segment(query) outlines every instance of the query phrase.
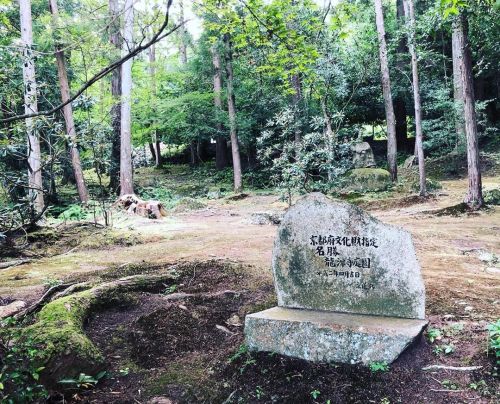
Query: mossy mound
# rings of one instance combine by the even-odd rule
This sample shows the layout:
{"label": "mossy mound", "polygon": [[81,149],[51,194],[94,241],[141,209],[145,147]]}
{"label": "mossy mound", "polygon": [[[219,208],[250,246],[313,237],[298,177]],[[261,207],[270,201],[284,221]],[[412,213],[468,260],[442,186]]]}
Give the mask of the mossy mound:
{"label": "mossy mound", "polygon": [[207,206],[206,204],[196,199],[187,197],[179,200],[179,201],[173,210],[173,211],[178,213],[183,212],[187,212],[187,211],[203,209]]}
{"label": "mossy mound", "polygon": [[[426,190],[430,192],[442,189],[442,186],[440,182],[436,180],[430,178],[426,178]],[[418,179],[411,182],[410,187],[411,191],[418,192],[420,189],[420,184]]]}
{"label": "mossy mound", "polygon": [[[37,365],[44,368],[41,375],[41,382],[49,387],[55,387],[61,379],[78,377],[80,373],[94,375],[104,368],[105,362],[103,355],[87,336],[84,330],[84,325],[91,314],[105,307],[127,304],[131,301],[129,292],[138,291],[156,291],[175,281],[178,276],[175,272],[169,271],[161,274],[141,275],[130,276],[98,285],[90,289],[57,299],[47,304],[37,315],[36,322],[23,330],[23,338],[30,340],[39,348],[40,354]],[[87,288],[92,287],[86,283]]]}
{"label": "mossy mound", "polygon": [[344,188],[345,191],[364,192],[369,192],[382,191],[388,188],[391,183],[390,173],[386,170],[378,168],[358,168],[352,170],[347,173],[347,181],[348,185]]}

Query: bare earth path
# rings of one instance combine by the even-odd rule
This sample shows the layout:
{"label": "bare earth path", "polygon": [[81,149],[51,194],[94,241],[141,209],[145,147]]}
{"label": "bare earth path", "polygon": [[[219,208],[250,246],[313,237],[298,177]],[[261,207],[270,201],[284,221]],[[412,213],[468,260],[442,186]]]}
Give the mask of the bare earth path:
{"label": "bare earth path", "polygon": [[[276,226],[250,224],[251,213],[265,211],[281,211],[287,207],[274,196],[252,196],[239,201],[220,200],[211,202],[207,209],[173,215],[161,221],[133,218],[124,218],[114,221],[117,227],[135,231],[152,239],[146,243],[129,246],[117,246],[105,249],[72,251],[62,255],[46,258],[0,272],[0,297],[33,299],[42,292],[43,282],[48,278],[60,278],[70,274],[106,269],[111,266],[139,263],[172,263],[191,260],[222,259],[248,264],[254,272],[266,281],[271,281],[270,266],[273,242],[276,232]],[[369,211],[382,221],[401,226],[412,233],[426,284],[428,301],[428,313],[433,314],[452,313],[460,317],[471,317],[477,319],[491,319],[500,317],[500,270],[491,262],[481,261],[480,254],[486,252],[500,256],[500,209],[496,207],[476,215],[438,216],[429,212],[460,203],[467,185],[465,180],[443,182],[443,189],[438,197],[425,202],[404,207],[385,208],[381,205],[370,205]],[[498,187],[498,177],[484,178],[485,188]]]}

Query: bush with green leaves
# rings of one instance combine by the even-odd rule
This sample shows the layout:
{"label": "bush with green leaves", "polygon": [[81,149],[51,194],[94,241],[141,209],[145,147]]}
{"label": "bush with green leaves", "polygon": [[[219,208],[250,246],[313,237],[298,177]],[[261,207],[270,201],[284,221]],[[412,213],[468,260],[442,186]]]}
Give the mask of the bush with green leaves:
{"label": "bush with green leaves", "polygon": [[[295,141],[295,132],[300,129],[296,121],[294,110],[287,108],[279,113],[270,121],[258,140],[258,156],[263,167],[269,174],[272,184],[284,193],[290,202],[292,193],[297,192],[301,193],[315,191],[327,192],[342,185],[342,176],[352,167],[351,148],[349,143],[339,143],[333,136],[328,136],[318,131],[301,135],[300,141]],[[311,125],[314,129],[319,129],[321,119],[317,118],[312,120]]]}
{"label": "bush with green leaves", "polygon": [[492,354],[495,358],[495,363],[494,372],[497,376],[500,368],[500,319],[493,323],[487,325],[488,333],[488,354]]}
{"label": "bush with green leaves", "polygon": [[48,393],[44,386],[39,382],[41,372],[44,368],[38,365],[42,353],[33,341],[29,338],[22,338],[21,330],[12,318],[7,318],[0,323],[0,402],[6,404],[35,402],[48,398]]}

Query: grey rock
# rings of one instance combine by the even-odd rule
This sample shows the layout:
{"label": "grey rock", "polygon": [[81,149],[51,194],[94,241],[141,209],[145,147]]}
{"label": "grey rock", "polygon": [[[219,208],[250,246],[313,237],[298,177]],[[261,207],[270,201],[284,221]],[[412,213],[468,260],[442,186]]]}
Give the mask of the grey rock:
{"label": "grey rock", "polygon": [[354,205],[334,201],[319,193],[311,193],[302,198],[287,211],[279,228],[274,247],[272,265],[279,306],[285,307],[409,318],[424,319],[425,303],[425,291],[414,247],[409,233],[400,228],[383,223]]}
{"label": "grey rock", "polygon": [[4,306],[0,306],[0,319],[4,319],[5,318],[10,317],[18,313],[26,307],[26,302],[22,301],[15,301],[11,303]]}
{"label": "grey rock", "polygon": [[369,143],[365,142],[359,142],[352,144],[351,148],[353,155],[353,159],[352,161],[355,168],[375,167],[375,161],[373,152]]}
{"label": "grey rock", "polygon": [[274,352],[315,362],[338,362],[355,364],[359,363],[368,364],[374,362],[382,362],[391,363],[422,331],[428,322],[421,320],[407,319],[304,310],[275,307],[264,311],[246,316],[245,326],[246,342],[250,349]]}
{"label": "grey rock", "polygon": [[250,223],[257,225],[277,225],[281,223],[283,217],[283,213],[275,212],[255,212],[257,213],[252,213],[250,219]]}

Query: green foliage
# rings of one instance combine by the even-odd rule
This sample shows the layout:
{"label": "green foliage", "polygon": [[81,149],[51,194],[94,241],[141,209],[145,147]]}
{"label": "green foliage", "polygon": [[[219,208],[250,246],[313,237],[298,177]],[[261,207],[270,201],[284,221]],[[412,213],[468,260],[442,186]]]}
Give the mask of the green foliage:
{"label": "green foliage", "polygon": [[68,378],[60,380],[59,383],[66,386],[79,389],[88,389],[93,387],[103,378],[107,375],[107,372],[103,371],[98,373],[95,377],[88,375],[84,373],[80,373],[77,378]]}
{"label": "green foliage", "polygon": [[87,219],[88,215],[88,213],[85,208],[78,204],[74,204],[69,206],[66,210],[61,213],[59,217],[64,220],[74,220],[78,221]]}
{"label": "green foliage", "polygon": [[442,381],[441,380],[441,385],[447,389],[452,390],[458,390],[459,387],[458,383],[455,382],[451,380],[446,379]]}
{"label": "green foliage", "polygon": [[234,354],[228,359],[228,363],[232,363],[239,362],[241,365],[239,369],[241,374],[243,374],[247,367],[256,364],[256,360],[252,356],[249,350],[247,345],[242,344]]}
{"label": "green foliage", "polygon": [[498,189],[487,190],[489,191],[484,192],[483,196],[484,198],[484,202],[488,205],[493,205],[497,206],[500,205],[500,189],[496,188]]}
{"label": "green foliage", "polygon": [[488,353],[492,353],[496,360],[495,364],[494,373],[498,375],[500,367],[500,319],[493,323],[487,325],[488,333]]}
{"label": "green foliage", "polygon": [[430,343],[434,343],[436,340],[440,340],[442,337],[442,333],[440,329],[434,328],[429,328],[427,331],[427,337]]}
{"label": "green foliage", "polygon": [[299,142],[294,140],[294,135],[298,129],[293,110],[286,109],[274,116],[273,120],[268,122],[268,129],[262,132],[261,136],[258,140],[259,159],[269,174],[272,182],[277,188],[284,192],[285,196],[290,200],[290,195],[294,192],[309,192],[317,190],[327,191],[341,184],[341,177],[351,167],[350,150],[350,144],[338,144],[332,139],[318,132],[304,134]]}
{"label": "green foliage", "polygon": [[320,391],[315,389],[316,390],[311,391],[311,393],[310,393],[313,399],[316,400],[321,394],[321,392]]}
{"label": "green foliage", "polygon": [[39,366],[39,360],[42,355],[40,349],[34,340],[30,338],[22,338],[22,334],[21,329],[12,318],[7,318],[2,321],[0,325],[0,402],[8,404],[13,403],[35,402],[44,399],[48,398],[48,393],[44,387],[39,381],[41,373],[45,367]]}
{"label": "green foliage", "polygon": [[389,365],[385,362],[371,362],[369,365],[370,370],[374,373],[379,372],[385,372],[389,371]]}
{"label": "green foliage", "polygon": [[434,347],[433,352],[438,355],[439,354],[443,353],[446,355],[448,355],[454,352],[455,352],[455,346],[451,344],[445,344],[443,345],[438,345]]}

